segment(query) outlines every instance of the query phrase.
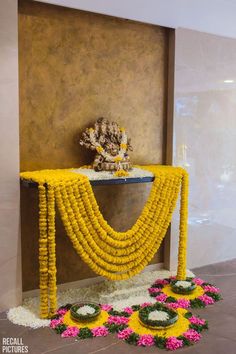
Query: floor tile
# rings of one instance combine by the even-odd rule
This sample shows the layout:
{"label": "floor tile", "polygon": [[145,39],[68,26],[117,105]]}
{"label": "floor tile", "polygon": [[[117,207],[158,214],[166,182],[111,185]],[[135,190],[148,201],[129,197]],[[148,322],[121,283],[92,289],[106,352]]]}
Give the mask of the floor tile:
{"label": "floor tile", "polygon": [[7,318],[7,314],[5,310],[4,312],[1,312],[0,315],[0,320],[5,319]]}
{"label": "floor tile", "polygon": [[[99,337],[95,339],[91,339],[75,341],[74,339],[69,342],[67,339],[63,339],[64,342],[67,342],[64,346],[58,346],[53,349],[55,350],[50,350],[50,354],[63,354],[61,353],[70,354],[74,353],[85,354],[91,354],[101,352],[102,354],[107,353],[112,353],[112,352],[116,353],[116,346],[120,341],[114,336],[110,336],[106,337]],[[40,354],[45,354],[48,352],[44,352]]]}

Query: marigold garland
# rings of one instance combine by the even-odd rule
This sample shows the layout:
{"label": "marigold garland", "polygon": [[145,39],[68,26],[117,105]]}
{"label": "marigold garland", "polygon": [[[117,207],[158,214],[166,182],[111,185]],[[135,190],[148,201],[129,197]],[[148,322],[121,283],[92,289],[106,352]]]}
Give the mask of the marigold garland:
{"label": "marigold garland", "polygon": [[48,316],[48,258],[48,246],[47,223],[47,210],[46,193],[46,189],[43,184],[40,183],[38,187],[39,193],[39,211],[40,209],[39,216],[39,271],[40,303],[40,312],[41,318],[47,318]]}
{"label": "marigold garland", "polygon": [[177,277],[178,281],[186,278],[186,270],[187,250],[186,246],[187,242],[187,233],[188,205],[188,193],[189,187],[188,189],[189,180],[188,175],[187,173],[183,174],[181,189],[181,202],[180,213],[179,234],[179,243],[178,260]]}
{"label": "marigold garland", "polygon": [[48,277],[49,299],[50,307],[49,316],[53,315],[57,306],[57,298],[55,295],[57,289],[56,284],[56,247],[55,236],[56,232],[55,223],[55,200],[54,189],[53,187],[49,185],[48,188],[47,200],[48,204],[48,263],[49,261],[48,268]]}
{"label": "marigold garland", "polygon": [[116,232],[106,221],[101,214],[88,178],[83,175],[74,173],[70,170],[47,170],[21,173],[21,178],[32,180],[39,183],[39,221],[40,235],[39,242],[40,284],[41,296],[40,301],[41,317],[45,318],[56,312],[56,282],[55,203],[58,208],[68,236],[77,252],[93,271],[112,280],[122,280],[133,276],[141,271],[150,261],[160,246],[169,225],[173,211],[176,205],[179,192],[181,187],[180,223],[178,265],[178,279],[185,279],[186,273],[187,216],[188,176],[187,172],[180,167],[160,166],[145,166],[145,168],[153,173],[155,177],[150,195],[140,216],[131,229],[126,232]]}

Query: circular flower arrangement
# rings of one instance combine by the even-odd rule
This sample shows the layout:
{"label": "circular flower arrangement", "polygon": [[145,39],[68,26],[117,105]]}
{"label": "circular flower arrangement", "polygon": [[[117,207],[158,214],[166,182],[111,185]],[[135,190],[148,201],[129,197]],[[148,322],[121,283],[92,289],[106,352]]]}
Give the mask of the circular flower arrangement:
{"label": "circular flower arrangement", "polygon": [[[58,309],[57,313],[51,320],[50,327],[52,328],[63,337],[75,337],[79,339],[91,338],[101,336],[106,336],[110,333],[117,333],[118,338],[123,340],[130,344],[146,347],[147,346],[155,346],[162,349],[174,350],[182,347],[191,345],[200,340],[202,331],[208,328],[208,324],[205,320],[195,316],[186,310],[180,308],[176,310],[178,316],[178,320],[171,328],[155,329],[148,328],[141,323],[139,317],[140,313],[144,315],[143,320],[146,312],[144,309],[148,310],[149,314],[157,310],[159,313],[155,313],[153,318],[158,318],[162,317],[162,325],[165,317],[171,313],[162,311],[160,305],[156,307],[149,303],[143,304],[125,308],[122,312],[116,311],[109,305],[101,305],[100,308],[101,311],[98,317],[92,321],[87,322],[74,321],[70,314],[70,310],[72,305],[68,304]],[[159,312],[164,312],[165,316],[162,314]]]}
{"label": "circular flower arrangement", "polygon": [[70,309],[70,313],[72,318],[77,321],[83,321],[87,322],[92,321],[98,317],[101,312],[101,309],[99,305],[94,303],[75,303],[77,304],[73,304]]}
{"label": "circular flower arrangement", "polygon": [[[118,314],[109,317],[107,326],[109,330],[117,332],[118,338],[123,340],[130,344],[146,347],[149,346],[155,346],[162,349],[174,350],[182,347],[191,345],[200,340],[202,331],[208,328],[208,323],[203,319],[194,316],[186,310],[181,308],[177,309],[178,319],[174,325],[168,328],[157,329],[149,328],[140,322],[140,313],[151,313],[153,309],[153,304],[145,303],[146,304],[132,306],[131,308],[126,308],[122,314],[116,313]],[[142,310],[146,308],[148,312]],[[124,317],[124,312],[126,313]]]}
{"label": "circular flower arrangement", "polygon": [[178,316],[177,312],[160,303],[155,303],[157,304],[146,306],[144,307],[139,310],[139,319],[141,322],[141,324],[149,328],[156,329],[164,328],[168,327],[173,326],[176,321],[178,320]]}
{"label": "circular flower arrangement", "polygon": [[[57,310],[57,314],[53,316],[50,323],[50,327],[52,328],[59,334],[64,338],[69,337],[75,337],[78,339],[82,339],[95,337],[102,336],[107,336],[109,333],[108,329],[105,325],[107,322],[109,315],[106,307],[104,310],[103,306],[99,306],[99,310],[100,312],[98,316],[92,320],[89,318],[87,322],[85,319],[81,320],[77,319],[75,321],[71,315],[71,311],[72,305],[68,304],[61,307]],[[90,311],[94,304],[90,304],[88,305],[84,305],[85,309],[84,308],[82,312]],[[95,309],[96,313],[97,311],[96,307]]]}
{"label": "circular flower arrangement", "polygon": [[[164,279],[158,279],[151,286],[148,290],[151,297],[155,297],[156,301],[168,304],[168,308],[176,309],[180,307],[183,308],[203,308],[216,302],[222,299],[218,288],[211,284],[206,282],[199,278],[186,278],[186,281],[179,281],[175,279],[175,277]],[[193,286],[195,289],[190,290]],[[184,293],[185,288],[187,292]],[[179,293],[176,292],[180,289]],[[189,283],[189,287],[187,286]]]}

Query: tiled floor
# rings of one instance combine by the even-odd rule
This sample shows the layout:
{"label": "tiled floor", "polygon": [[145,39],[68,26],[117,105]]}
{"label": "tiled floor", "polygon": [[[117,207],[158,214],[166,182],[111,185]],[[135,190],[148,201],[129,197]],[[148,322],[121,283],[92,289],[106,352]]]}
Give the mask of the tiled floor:
{"label": "tiled floor", "polygon": [[[208,320],[210,328],[208,332],[205,332],[201,341],[192,347],[178,350],[178,353],[195,354],[236,354],[236,259],[231,261],[199,268],[194,270],[197,275],[221,288],[224,300],[214,305],[202,310],[192,311],[199,314]],[[97,353],[106,354],[155,353],[166,352],[155,347],[145,348],[135,347],[127,344],[117,339],[115,335],[110,335],[104,338],[96,338],[96,340],[90,340],[76,341],[73,339],[63,339],[52,330],[48,328],[34,330],[20,326],[14,325],[6,319],[6,313],[0,314],[0,331],[1,337],[18,337],[23,339],[23,344],[28,346],[29,350],[28,352],[34,354],[44,354],[48,353],[55,354],[70,354],[74,353],[85,354],[92,354]]]}

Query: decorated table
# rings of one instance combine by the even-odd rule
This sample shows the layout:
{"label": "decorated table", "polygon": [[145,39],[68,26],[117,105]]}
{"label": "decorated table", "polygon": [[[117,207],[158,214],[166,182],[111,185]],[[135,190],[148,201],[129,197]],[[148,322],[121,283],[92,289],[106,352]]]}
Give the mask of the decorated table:
{"label": "decorated table", "polygon": [[159,248],[169,226],[172,214],[176,206],[178,195],[181,194],[180,209],[179,242],[178,267],[177,278],[183,281],[186,277],[186,253],[187,231],[188,175],[184,169],[177,167],[154,165],[140,168],[153,174],[154,179],[151,191],[145,206],[135,224],[126,232],[116,232],[106,221],[100,211],[93,192],[89,179],[86,175],[74,172],[74,169],[56,170],[45,170],[21,173],[21,180],[37,183],[39,194],[39,255],[40,295],[40,313],[42,318],[48,318],[55,313],[57,306],[56,269],[56,242],[55,215],[57,206],[67,234],[70,239],[75,250],[94,272],[111,280],[121,280],[129,278],[142,271],[152,258]]}

